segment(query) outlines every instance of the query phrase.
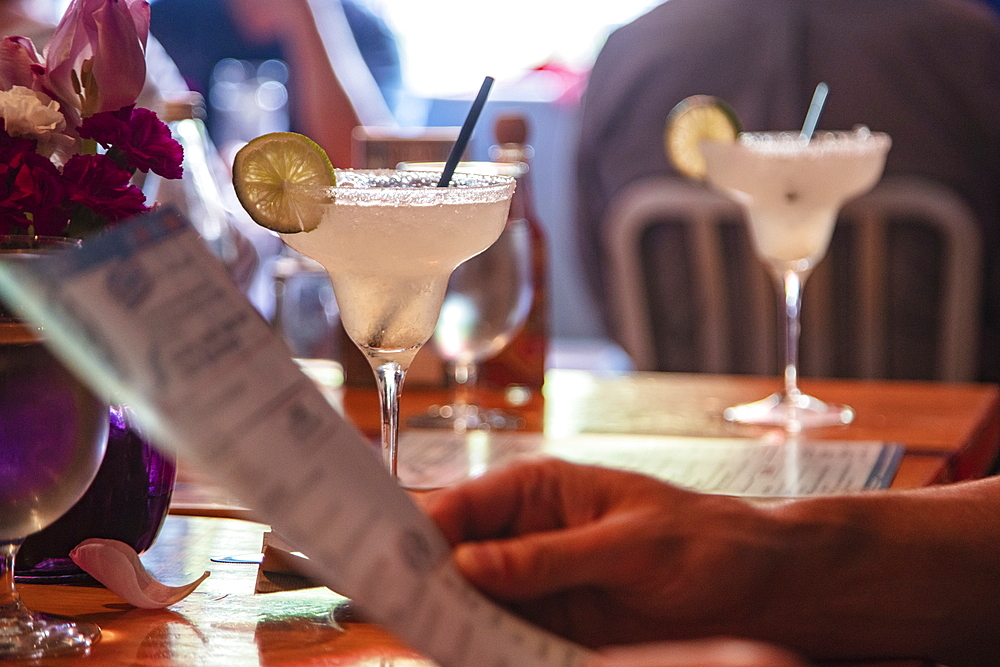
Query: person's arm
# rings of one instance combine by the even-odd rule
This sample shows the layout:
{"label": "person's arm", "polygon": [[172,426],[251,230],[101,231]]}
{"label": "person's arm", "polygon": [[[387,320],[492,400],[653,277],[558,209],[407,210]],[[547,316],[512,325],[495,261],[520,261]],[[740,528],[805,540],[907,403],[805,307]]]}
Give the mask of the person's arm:
{"label": "person's arm", "polygon": [[301,130],[325,149],[334,165],[343,169],[351,166],[351,133],[357,125],[393,125],[394,119],[370,72],[364,64],[339,2],[313,2],[309,0],[287,0],[279,3],[272,0],[229,0],[232,15],[245,31],[262,39],[272,35],[282,42],[292,76],[290,87],[296,121]]}
{"label": "person's arm", "polygon": [[[302,131],[325,149],[334,165],[343,169],[351,166],[351,133],[354,127],[362,124],[355,107],[333,65],[327,56],[324,40],[317,27],[308,2],[304,0],[291,0],[280,4],[280,11],[289,13],[289,33],[284,43],[292,74],[291,91],[297,122]],[[277,8],[280,3],[271,3]]]}
{"label": "person's arm", "polygon": [[346,94],[354,107],[360,124],[372,126],[393,126],[396,122],[393,114],[385,100],[371,71],[365,61],[355,38],[341,2],[328,0],[304,0],[310,9],[315,27],[322,40],[325,54]]}
{"label": "person's arm", "polygon": [[569,638],[592,646],[726,635],[776,642],[812,659],[890,658],[925,657],[956,667],[1000,663],[1000,478],[907,492],[880,492],[760,504],[685,491],[643,476],[551,460],[517,464],[429,497],[427,508],[454,545],[456,563],[469,581],[530,619]]}

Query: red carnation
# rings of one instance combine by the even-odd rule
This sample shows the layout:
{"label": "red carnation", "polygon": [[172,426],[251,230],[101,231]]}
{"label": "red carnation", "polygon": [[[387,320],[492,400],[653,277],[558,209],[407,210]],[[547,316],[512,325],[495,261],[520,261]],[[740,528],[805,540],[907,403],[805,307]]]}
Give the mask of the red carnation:
{"label": "red carnation", "polygon": [[33,152],[17,152],[0,166],[0,229],[8,233],[27,233],[29,225],[34,227],[34,233],[41,235],[61,235],[68,224],[68,215],[64,208],[66,190],[58,170],[48,159]]}
{"label": "red carnation", "polygon": [[144,172],[151,170],[164,178],[173,179],[181,178],[182,172],[183,148],[171,136],[169,128],[149,109],[127,106],[113,112],[101,112],[84,119],[78,128],[79,135],[84,138],[93,139],[111,152],[118,151],[124,160],[124,166],[132,170],[137,169]]}
{"label": "red carnation", "polygon": [[25,153],[35,153],[38,142],[34,139],[25,137],[13,137],[8,134],[5,129],[5,120],[0,117],[0,163],[9,164],[15,155]]}
{"label": "red carnation", "polygon": [[137,187],[130,183],[130,173],[120,167],[111,159],[104,155],[76,155],[69,159],[63,169],[63,178],[68,184],[70,201],[85,206],[112,223],[148,210],[145,204],[145,196]]}

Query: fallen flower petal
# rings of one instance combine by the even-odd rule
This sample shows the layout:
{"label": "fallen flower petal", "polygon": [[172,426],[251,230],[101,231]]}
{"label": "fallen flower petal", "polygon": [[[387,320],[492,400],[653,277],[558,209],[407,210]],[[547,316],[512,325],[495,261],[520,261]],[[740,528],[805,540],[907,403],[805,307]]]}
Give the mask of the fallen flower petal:
{"label": "fallen flower petal", "polygon": [[182,586],[168,586],[158,581],[145,569],[134,550],[128,545],[119,541],[95,538],[82,542],[69,553],[74,563],[128,603],[141,608],[153,609],[166,607],[185,598],[211,574],[207,571],[192,583]]}

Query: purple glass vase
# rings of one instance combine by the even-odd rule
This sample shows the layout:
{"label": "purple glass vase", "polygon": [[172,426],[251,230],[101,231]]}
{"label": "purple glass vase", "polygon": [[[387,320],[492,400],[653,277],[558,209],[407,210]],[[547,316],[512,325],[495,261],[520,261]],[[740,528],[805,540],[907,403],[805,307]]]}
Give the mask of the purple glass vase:
{"label": "purple glass vase", "polygon": [[110,426],[106,454],[93,482],[82,498],[65,514],[48,527],[28,537],[19,550],[15,566],[17,579],[28,582],[55,581],[87,577],[69,557],[69,552],[83,540],[91,538],[112,539],[127,543],[140,554],[152,545],[167,515],[175,479],[175,460],[153,447],[137,428],[129,408],[113,405],[110,410]]}

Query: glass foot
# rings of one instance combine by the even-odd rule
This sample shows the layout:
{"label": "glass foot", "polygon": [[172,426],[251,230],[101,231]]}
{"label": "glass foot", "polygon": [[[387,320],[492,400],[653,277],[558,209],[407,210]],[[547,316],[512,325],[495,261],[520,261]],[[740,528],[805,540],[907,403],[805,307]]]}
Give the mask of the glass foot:
{"label": "glass foot", "polygon": [[0,614],[0,660],[28,660],[48,657],[82,655],[87,653],[90,647],[98,638],[101,632],[98,626],[48,614],[32,612],[19,603],[15,603],[13,614]]}
{"label": "glass foot", "polygon": [[431,406],[425,414],[413,416],[407,422],[408,426],[420,428],[447,429],[462,432],[470,430],[516,430],[524,427],[524,419],[497,409],[486,410],[474,405],[453,404],[441,406]]}
{"label": "glass foot", "polygon": [[780,393],[776,393],[758,401],[725,409],[723,415],[726,420],[747,424],[779,426],[790,432],[798,432],[804,429],[835,425],[843,425],[851,423],[854,417],[854,410],[847,406],[829,404],[810,396],[803,394],[793,396]]}

